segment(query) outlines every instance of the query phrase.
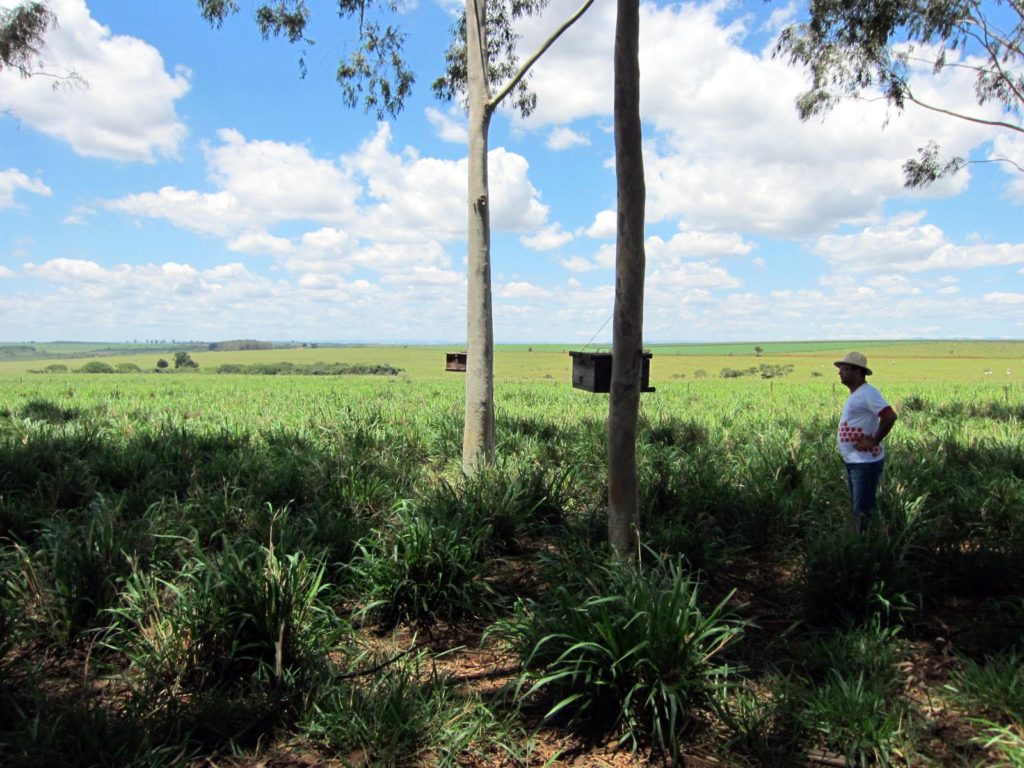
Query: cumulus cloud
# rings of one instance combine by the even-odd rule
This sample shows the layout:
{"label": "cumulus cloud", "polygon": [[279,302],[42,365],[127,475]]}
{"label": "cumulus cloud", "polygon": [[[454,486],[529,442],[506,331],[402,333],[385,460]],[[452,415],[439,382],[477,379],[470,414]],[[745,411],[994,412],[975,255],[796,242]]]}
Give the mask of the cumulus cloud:
{"label": "cumulus cloud", "polygon": [[428,121],[434,128],[437,136],[444,141],[459,144],[466,144],[468,140],[468,134],[464,119],[456,119],[450,114],[446,114],[435,108],[427,108],[424,113]]}
{"label": "cumulus cloud", "polygon": [[[211,192],[166,186],[155,192],[142,192],[106,201],[106,208],[138,217],[166,219],[177,226],[199,233],[231,238],[236,250],[249,250],[252,232],[268,232],[283,222],[315,222],[344,228],[355,235],[387,241],[419,242],[425,238],[447,242],[464,236],[466,223],[466,163],[392,152],[390,127],[382,124],[373,136],[337,162],[315,156],[306,146],[263,140],[249,140],[236,130],[220,130],[220,143],[205,149]],[[548,208],[539,201],[539,193],[529,180],[529,165],[522,156],[498,147],[489,156],[492,197],[492,225],[495,230],[534,231],[545,225]],[[283,253],[288,249],[280,239],[273,241],[272,253]]]}
{"label": "cumulus cloud", "polygon": [[660,260],[682,258],[701,258],[705,259],[722,257],[747,255],[755,248],[754,244],[745,240],[740,233],[702,232],[685,227],[667,241],[655,236],[648,238],[646,242],[647,259],[656,263]]}
{"label": "cumulus cloud", "polygon": [[579,273],[585,273],[597,269],[597,265],[588,258],[580,256],[572,256],[561,260],[560,263],[562,267],[569,271]]}
{"label": "cumulus cloud", "polygon": [[80,205],[74,208],[71,213],[66,216],[63,220],[63,224],[74,225],[81,225],[85,223],[87,217],[95,214],[96,210],[88,206]]}
{"label": "cumulus cloud", "polygon": [[616,236],[617,218],[616,210],[605,210],[597,213],[591,226],[586,230],[586,234],[592,238],[611,238]]}
{"label": "cumulus cloud", "polygon": [[0,209],[7,208],[15,206],[15,193],[20,190],[47,197],[52,195],[52,191],[41,179],[31,178],[14,167],[0,172]]}
{"label": "cumulus cloud", "polygon": [[[747,29],[753,18],[724,3],[655,5],[647,2],[641,8],[641,104],[645,119],[659,138],[645,147],[649,223],[684,218],[697,229],[799,236],[824,233],[841,224],[863,224],[880,215],[885,199],[905,195],[901,165],[927,137],[937,140],[950,154],[964,154],[993,137],[990,129],[921,110],[891,113],[882,99],[842,103],[826,118],[801,124],[794,105],[795,97],[807,87],[807,75],[781,60],[772,59],[770,50],[750,51],[741,47],[758,29]],[[611,73],[614,9],[593,7],[560,43],[549,51],[530,84],[538,94],[538,108],[525,125],[537,131],[592,116],[611,116]],[[949,66],[937,78],[924,66],[914,73],[917,93],[928,100],[941,93],[943,106],[977,112],[970,70]],[[916,194],[926,197],[955,194],[964,189],[971,178],[966,171]],[[549,22],[539,19],[527,22],[524,49],[541,39]],[[571,12],[572,0],[555,0],[545,17],[561,18]],[[984,116],[998,115],[998,107],[990,104],[979,111]]]}
{"label": "cumulus cloud", "polygon": [[285,255],[294,252],[294,244],[286,238],[276,237],[264,231],[255,231],[253,232],[246,232],[231,240],[227,245],[228,250],[238,252],[262,254]]}
{"label": "cumulus cloud", "polygon": [[585,135],[577,132],[565,126],[560,126],[552,129],[548,136],[546,143],[547,148],[555,151],[559,151],[581,146],[589,146],[591,143],[589,138]]}
{"label": "cumulus cloud", "polygon": [[51,0],[50,4],[60,23],[48,33],[39,61],[44,71],[59,75],[73,71],[84,81],[53,89],[51,77],[22,78],[9,68],[0,74],[4,105],[19,120],[43,133],[66,142],[80,155],[119,160],[153,162],[158,155],[175,156],[188,130],[176,114],[175,103],[190,90],[189,72],[182,68],[169,75],[158,49],[134,37],[112,34],[111,30],[93,19],[84,0]]}
{"label": "cumulus cloud", "polygon": [[1015,305],[1024,305],[1024,293],[992,292],[984,295],[984,300],[992,304]]}
{"label": "cumulus cloud", "polygon": [[429,287],[454,287],[463,285],[465,281],[464,275],[433,265],[427,265],[421,266],[417,265],[409,269],[403,269],[399,271],[392,271],[381,278],[382,283],[388,285],[395,285]]}
{"label": "cumulus cloud", "polygon": [[917,295],[922,293],[922,289],[912,283],[909,279],[902,275],[883,275],[872,278],[867,281],[867,285],[877,289],[887,295]]}
{"label": "cumulus cloud", "polygon": [[446,290],[425,304],[415,299],[422,285],[449,285],[453,277],[429,266],[406,275],[407,283],[396,275],[378,283],[331,274],[302,274],[291,280],[273,280],[257,274],[238,262],[205,269],[178,263],[104,266],[94,261],[62,258],[24,266],[25,273],[50,287],[39,294],[9,294],[0,305],[0,321],[7,332],[27,338],[56,334],[56,329],[72,327],[85,338],[109,338],[123,335],[125,327],[140,335],[173,336],[184,333],[195,338],[219,338],[227,326],[242,335],[263,338],[357,339],[409,339],[409,328],[429,327],[441,338],[454,338],[464,330],[464,291]]}
{"label": "cumulus cloud", "polygon": [[0,265],[0,279],[8,278],[12,278],[16,277],[16,273],[9,268],[4,266]]}
{"label": "cumulus cloud", "polygon": [[543,251],[556,249],[571,242],[576,236],[572,233],[564,230],[560,224],[556,223],[542,228],[530,236],[524,236],[519,239],[525,246],[534,250]]}
{"label": "cumulus cloud", "polygon": [[[346,157],[345,164],[366,179],[366,193],[375,200],[361,211],[360,221],[367,232],[384,232],[406,229],[413,240],[424,235],[442,240],[465,237],[467,196],[466,190],[467,166],[465,159],[455,161],[418,156],[414,153],[395,154],[391,149],[391,128],[383,123],[373,137],[362,144],[358,151]],[[491,151],[488,156],[491,199],[491,225],[494,230],[532,231],[545,224],[548,208],[539,201],[539,193],[528,179],[529,164],[524,157],[500,147]]]}
{"label": "cumulus cloud", "polygon": [[853,234],[827,235],[819,238],[813,251],[835,268],[848,273],[860,273],[883,270],[914,273],[932,270],[966,270],[979,267],[1024,263],[1024,243],[979,243],[968,245],[958,245],[949,241],[944,232],[935,225],[922,223],[926,213],[919,212],[890,219],[880,225],[867,227]]}
{"label": "cumulus cloud", "polygon": [[715,290],[736,288],[740,286],[741,282],[722,267],[702,262],[693,262],[656,269],[648,275],[648,282],[652,289],[700,289]]}
{"label": "cumulus cloud", "polygon": [[1008,194],[1018,203],[1024,204],[1024,149],[1024,135],[1017,133],[1004,133],[998,135],[993,143],[992,149],[989,155],[989,159],[998,160],[1002,169],[1009,175]]}
{"label": "cumulus cloud", "polygon": [[525,281],[511,282],[498,287],[497,294],[499,298],[508,299],[542,299],[550,297],[553,293],[548,289],[544,288]]}

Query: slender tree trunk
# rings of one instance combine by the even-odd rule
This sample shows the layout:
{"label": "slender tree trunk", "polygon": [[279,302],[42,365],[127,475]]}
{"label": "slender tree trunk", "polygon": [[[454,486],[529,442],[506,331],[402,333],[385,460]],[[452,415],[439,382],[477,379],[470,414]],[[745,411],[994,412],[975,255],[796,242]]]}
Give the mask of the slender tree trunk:
{"label": "slender tree trunk", "polygon": [[645,190],[639,98],[639,0],[618,0],[614,61],[614,111],[617,199],[616,282],[613,329],[613,351],[608,428],[609,541],[619,554],[627,558],[634,553],[639,529],[636,440],[641,378],[645,260],[644,243]]}
{"label": "slender tree trunk", "polygon": [[468,174],[467,291],[467,356],[463,467],[465,474],[472,474],[481,466],[493,463],[495,443],[493,375],[493,327],[490,253],[489,192],[487,170],[488,132],[491,113],[484,55],[486,36],[486,0],[466,0],[467,36],[467,77],[469,112]]}

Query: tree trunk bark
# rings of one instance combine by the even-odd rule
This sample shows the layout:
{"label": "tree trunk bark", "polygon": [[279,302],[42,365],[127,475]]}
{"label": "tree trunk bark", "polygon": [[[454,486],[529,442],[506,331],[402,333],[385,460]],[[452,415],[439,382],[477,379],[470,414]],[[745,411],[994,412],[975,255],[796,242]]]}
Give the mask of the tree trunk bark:
{"label": "tree trunk bark", "polygon": [[616,278],[608,432],[608,455],[609,540],[616,552],[627,558],[635,554],[640,526],[636,458],[636,441],[641,379],[645,261],[644,242],[645,190],[639,98],[639,0],[618,0],[614,61],[614,109],[617,203]]}
{"label": "tree trunk bark", "polygon": [[463,464],[463,470],[467,475],[493,462],[495,445],[493,376],[493,327],[490,254],[489,193],[487,168],[488,132],[491,113],[484,55],[486,38],[486,0],[466,0],[467,36],[467,82],[469,113],[468,174],[467,289],[467,356]]}

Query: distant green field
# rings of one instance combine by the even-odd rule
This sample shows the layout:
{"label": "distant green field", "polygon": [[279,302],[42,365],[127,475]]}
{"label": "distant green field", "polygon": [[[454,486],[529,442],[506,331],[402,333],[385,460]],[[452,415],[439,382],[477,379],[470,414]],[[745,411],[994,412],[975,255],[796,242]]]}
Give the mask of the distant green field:
{"label": "distant green field", "polygon": [[[652,345],[651,384],[718,379],[723,369],[746,370],[764,365],[793,366],[791,375],[774,381],[804,382],[815,379],[835,380],[833,361],[852,348],[866,352],[878,383],[949,382],[986,382],[1002,386],[1024,382],[1024,341],[866,341],[862,342],[788,342],[753,344],[692,344]],[[186,375],[213,375],[221,365],[287,362],[296,364],[345,363],[352,365],[390,365],[403,370],[402,376],[416,381],[456,379],[462,374],[445,372],[445,353],[462,349],[457,345],[360,345],[220,352],[189,350],[199,369]],[[80,368],[87,356],[116,366],[128,359],[146,372],[154,371],[160,358],[170,361],[173,373],[173,351],[138,345],[45,345],[46,356],[41,359],[0,359],[0,374],[26,375],[53,365],[66,365],[70,372]],[[581,349],[581,345],[516,345],[498,345],[495,352],[495,378],[505,382],[547,380],[568,384],[571,380],[570,349]]]}

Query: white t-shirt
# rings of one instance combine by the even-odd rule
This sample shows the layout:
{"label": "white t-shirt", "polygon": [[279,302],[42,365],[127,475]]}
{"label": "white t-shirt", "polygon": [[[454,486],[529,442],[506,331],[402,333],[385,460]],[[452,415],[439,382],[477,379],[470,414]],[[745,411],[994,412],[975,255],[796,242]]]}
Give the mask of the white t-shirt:
{"label": "white t-shirt", "polygon": [[885,458],[884,446],[880,444],[867,451],[858,450],[854,445],[856,440],[862,436],[875,436],[879,427],[879,415],[890,406],[878,390],[868,383],[864,383],[851,393],[843,408],[837,435],[838,449],[846,463],[865,463],[879,461]]}

